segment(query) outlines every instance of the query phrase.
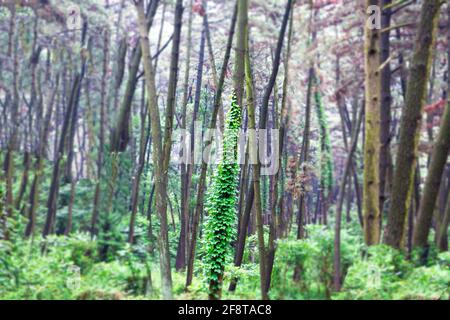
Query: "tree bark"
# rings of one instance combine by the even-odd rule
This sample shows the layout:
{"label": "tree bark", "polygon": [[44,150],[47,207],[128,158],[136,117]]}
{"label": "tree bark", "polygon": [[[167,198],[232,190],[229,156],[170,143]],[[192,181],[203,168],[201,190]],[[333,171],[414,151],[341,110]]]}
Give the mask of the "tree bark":
{"label": "tree bark", "polygon": [[334,287],[336,291],[340,291],[341,287],[341,266],[340,262],[341,258],[340,254],[341,230],[342,214],[342,210],[345,192],[345,188],[347,176],[350,180],[349,172],[352,164],[352,159],[357,147],[358,138],[364,112],[364,107],[362,106],[359,112],[358,117],[356,121],[356,125],[352,134],[350,146],[347,157],[345,163],[344,171],[342,180],[339,188],[339,192],[336,210],[335,234],[334,243]]}
{"label": "tree bark", "polygon": [[110,53],[110,38],[109,31],[105,29],[104,33],[103,60],[103,64],[101,88],[100,115],[100,122],[97,161],[96,166],[97,164],[96,182],[93,201],[93,208],[91,220],[90,232],[92,239],[97,233],[97,222],[99,214],[101,194],[101,186],[102,172],[104,157],[105,132],[106,110],[107,106],[106,105],[107,101],[106,97],[107,93],[107,77]]}
{"label": "tree bark", "polygon": [[[363,194],[364,237],[366,245],[375,245],[379,243],[380,239],[380,229],[379,190],[379,170],[380,148],[380,109],[381,105],[380,70],[380,30],[376,28],[371,29],[366,25],[365,32],[365,109],[365,132],[364,155]],[[366,0],[366,9],[370,6],[380,6],[379,0]]]}
{"label": "tree bark", "polygon": [[165,300],[172,300],[172,281],[170,263],[170,257],[168,235],[167,214],[164,203],[166,194],[164,188],[164,172],[163,168],[161,130],[160,117],[157,99],[155,79],[155,75],[151,61],[150,46],[143,3],[143,0],[136,0],[135,4],[138,17],[138,26],[146,83],[149,102],[149,109],[151,124],[151,131],[153,146],[153,150],[152,154],[155,171],[154,175],[156,196],[156,206],[160,220],[160,235],[158,239],[160,252],[160,266],[162,289],[162,295]]}
{"label": "tree bark", "polygon": [[[382,10],[381,23],[382,29],[386,29],[386,31],[381,33],[380,38],[380,63],[381,65],[385,64],[380,73],[381,88],[380,119],[380,141],[381,145],[380,149],[379,180],[379,184],[380,188],[379,195],[380,224],[385,201],[388,197],[387,192],[390,189],[385,186],[388,182],[387,176],[389,171],[391,170],[391,154],[390,150],[391,134],[391,104],[392,100],[391,89],[391,68],[388,59],[390,59],[390,33],[389,28],[391,24],[391,8],[387,8]],[[381,0],[381,6],[383,8],[391,4],[393,0]]]}
{"label": "tree bark", "polygon": [[[208,161],[203,161],[202,164],[198,186],[196,205],[193,219],[189,249],[187,274],[186,281],[186,289],[190,286],[192,282],[195,254],[197,239],[197,232],[201,213],[203,209],[204,190],[206,181],[206,174],[208,166]],[[224,85],[226,73],[230,58],[233,39],[236,25],[237,15],[237,5],[235,5],[233,14],[229,30],[226,48],[219,79],[214,104],[213,114],[212,114],[209,127],[211,129],[215,129],[216,125],[217,116],[220,106]],[[207,144],[211,142],[207,140]]]}
{"label": "tree bark", "polygon": [[59,73],[56,78],[55,84],[44,120],[44,124],[41,131],[40,136],[40,146],[36,160],[35,167],[35,171],[31,189],[30,192],[29,199],[28,222],[25,233],[25,237],[28,237],[34,235],[36,223],[36,213],[39,203],[40,188],[41,182],[44,166],[45,152],[48,145],[48,139],[50,128],[51,119],[52,117],[55,99],[59,86]]}
{"label": "tree bark", "polygon": [[201,130],[201,128],[196,128],[195,123],[197,120],[200,104],[201,92],[203,77],[204,52],[205,50],[205,26],[203,26],[200,45],[196,84],[194,103],[194,107],[190,129],[190,141],[189,143],[190,151],[188,163],[186,167],[185,193],[185,200],[182,217],[181,226],[180,239],[177,253],[176,266],[177,270],[185,269],[186,261],[190,257],[186,257],[187,252],[186,248],[187,248],[186,238],[189,233],[189,202],[191,191],[192,178],[195,161],[195,134],[196,130]]}
{"label": "tree bark", "polygon": [[419,140],[419,136],[422,120],[422,114],[426,96],[426,90],[430,69],[432,53],[434,46],[438,21],[439,11],[441,3],[437,0],[424,0],[421,11],[415,45],[407,87],[406,99],[401,121],[400,132],[399,145],[397,153],[393,183],[391,204],[383,241],[387,244],[395,248],[400,248],[403,242],[405,225],[407,213],[410,205]]}
{"label": "tree bark", "polygon": [[[264,238],[264,225],[262,217],[261,189],[260,186],[260,172],[258,163],[259,159],[257,154],[258,150],[257,141],[254,132],[256,128],[255,111],[255,99],[253,87],[253,77],[250,64],[250,58],[248,38],[248,22],[240,25],[245,29],[240,31],[244,33],[245,41],[245,47],[244,51],[245,61],[246,98],[248,116],[249,120],[249,130],[252,131],[249,136],[250,156],[252,167],[252,181],[255,195],[254,202],[258,243],[260,275],[260,280],[261,296],[262,300],[267,300],[268,298],[266,287],[267,281],[266,254]],[[238,10],[242,9],[245,10],[245,20],[248,20],[248,1],[244,0],[241,8],[240,5]]]}
{"label": "tree bark", "polygon": [[[448,99],[441,122],[439,133],[434,144],[430,163],[423,193],[420,201],[420,205],[415,225],[413,236],[413,247],[423,248],[427,247],[429,231],[430,230],[436,202],[444,172],[450,148],[450,100],[447,96]],[[448,87],[450,91],[450,80],[448,80]],[[447,58],[450,59],[450,50]],[[450,73],[450,67],[448,69]],[[448,38],[450,39],[450,34]]]}

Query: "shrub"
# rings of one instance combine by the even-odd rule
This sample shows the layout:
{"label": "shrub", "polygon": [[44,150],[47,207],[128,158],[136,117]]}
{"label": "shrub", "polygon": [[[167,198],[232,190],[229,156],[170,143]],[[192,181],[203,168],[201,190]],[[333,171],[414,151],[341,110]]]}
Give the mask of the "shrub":
{"label": "shrub", "polygon": [[370,247],[366,256],[356,261],[350,268],[341,293],[334,295],[338,299],[359,299],[368,300],[375,299],[379,300],[383,299],[448,299],[449,295],[450,281],[450,272],[447,254],[442,254],[438,256],[439,261],[434,261],[431,266],[416,267],[413,263],[406,260],[403,253],[385,245],[378,246]]}
{"label": "shrub", "polygon": [[[272,273],[272,288],[270,292],[271,297],[277,299],[329,299],[331,296],[333,273],[334,234],[332,230],[320,225],[308,225],[306,229],[308,236],[306,239],[298,240],[278,240],[274,269]],[[360,248],[356,237],[350,235],[343,229],[342,234],[341,260],[344,272],[359,253]]]}

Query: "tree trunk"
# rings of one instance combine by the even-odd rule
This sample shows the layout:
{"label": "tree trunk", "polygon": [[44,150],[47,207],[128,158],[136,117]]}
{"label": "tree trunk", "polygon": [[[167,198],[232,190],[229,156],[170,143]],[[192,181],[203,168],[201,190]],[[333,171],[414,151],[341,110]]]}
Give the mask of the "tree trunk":
{"label": "tree trunk", "polygon": [[[365,32],[365,110],[365,133],[364,152],[363,197],[364,237],[366,245],[375,245],[379,243],[380,239],[380,230],[379,189],[379,169],[380,147],[380,108],[381,104],[380,71],[380,30],[376,28],[371,29],[366,25]],[[370,6],[380,6],[379,0],[366,0],[366,9]]]}
{"label": "tree trunk", "polygon": [[[382,9],[381,24],[382,29],[386,29],[386,31],[381,33],[380,38],[380,64],[384,66],[380,72],[381,90],[380,95],[381,99],[380,104],[380,141],[381,145],[380,149],[379,180],[379,186],[380,188],[379,195],[380,224],[385,201],[388,198],[386,185],[388,180],[386,178],[391,166],[390,141],[391,143],[391,104],[392,100],[391,91],[391,68],[388,59],[390,59],[390,33],[389,29],[391,22],[391,8]],[[381,0],[381,4],[382,8],[391,4],[393,0]]]}
{"label": "tree trunk", "polygon": [[[278,38],[277,45],[273,61],[271,74],[267,85],[265,88],[260,108],[259,129],[266,129],[267,125],[268,107],[270,98],[274,87],[280,64],[284,39],[292,6],[292,0],[288,0],[286,6]],[[258,200],[257,199],[260,195],[258,188],[260,177],[260,163],[257,158],[256,165],[252,166],[253,188],[253,194],[251,198],[255,197],[255,210],[262,210],[262,208],[257,205]],[[265,257],[265,252],[263,239],[263,235],[261,231],[263,222],[262,221],[262,212],[260,213],[256,212],[258,235],[258,243],[260,254],[263,253]],[[260,272],[261,276],[264,275],[261,279],[262,293],[263,300],[267,298],[267,285],[265,265],[267,261],[264,261],[260,266]],[[245,243],[246,231],[246,225],[241,220],[241,228],[240,237],[242,237],[241,246],[240,250],[243,252]],[[246,197],[246,205],[250,212],[253,201]],[[230,290],[234,290],[235,286],[234,281],[230,285]],[[243,214],[246,221],[249,217],[245,217],[246,209]],[[240,258],[239,264],[239,266],[243,258]],[[261,214],[260,218],[257,217]]]}
{"label": "tree trunk", "polygon": [[72,180],[71,184],[69,201],[68,208],[68,217],[66,227],[64,233],[66,236],[70,235],[72,229],[73,221],[73,212],[74,202],[75,196],[76,184],[75,180]]}
{"label": "tree trunk", "polygon": [[[245,69],[246,91],[246,99],[249,122],[249,130],[251,131],[249,137],[250,162],[252,163],[252,181],[255,195],[254,202],[255,211],[258,242],[259,261],[260,271],[260,278],[261,296],[262,300],[267,300],[268,298],[266,287],[267,281],[266,254],[264,238],[264,233],[262,215],[262,209],[260,183],[260,171],[258,155],[257,156],[258,148],[255,133],[256,126],[255,113],[255,99],[253,87],[253,77],[250,64],[250,58],[248,38],[248,23],[242,24],[241,25],[244,29],[240,31],[244,33],[245,41],[245,47],[244,51],[245,57]],[[242,7],[240,5],[238,10],[243,10],[245,15],[244,19],[247,21],[248,17],[248,2],[244,0]]]}
{"label": "tree trunk", "polygon": [[138,18],[138,26],[140,37],[140,41],[149,103],[149,110],[151,121],[151,130],[153,146],[153,150],[152,154],[155,173],[156,206],[160,220],[160,235],[158,239],[160,252],[160,266],[162,289],[162,295],[164,299],[171,300],[173,296],[172,293],[172,281],[170,263],[170,257],[168,237],[167,212],[165,210],[165,198],[166,194],[164,188],[164,172],[163,168],[161,130],[159,110],[157,102],[157,98],[155,80],[155,75],[151,61],[150,46],[148,34],[148,30],[146,26],[146,19],[144,11],[143,0],[135,1]]}
{"label": "tree trunk", "polygon": [[[182,259],[180,250],[183,250],[181,240],[186,244],[189,242],[188,222],[189,214],[189,194],[187,188],[187,183],[188,179],[187,174],[187,164],[182,161],[180,167],[181,175],[180,173],[181,209],[181,231],[184,235],[180,235],[180,238],[177,250],[177,259],[180,254],[180,260]],[[192,8],[193,0],[189,0],[188,30],[187,35],[187,52],[185,66],[185,72],[183,90],[183,94],[181,118],[181,129],[186,130],[187,114],[187,108],[188,98],[190,95],[189,83],[192,42],[192,27],[193,15]],[[185,245],[184,252],[185,250],[184,256],[189,259],[189,250],[187,245]],[[182,142],[186,144],[186,140]],[[180,262],[180,267],[183,265]]]}
{"label": "tree trunk", "polygon": [[195,123],[196,122],[200,105],[201,92],[203,76],[204,53],[205,47],[205,26],[203,26],[200,45],[199,56],[197,71],[196,87],[194,101],[194,107],[190,129],[190,141],[189,145],[190,151],[188,163],[186,167],[185,196],[185,201],[182,216],[180,236],[176,262],[176,266],[177,270],[185,269],[186,263],[186,259],[190,259],[186,255],[186,246],[187,248],[186,238],[189,233],[189,203],[193,171],[195,160],[195,131],[197,130],[201,130],[201,128],[196,128]]}
{"label": "tree trunk", "polygon": [[100,115],[99,142],[98,144],[97,165],[96,183],[93,202],[93,207],[90,230],[91,238],[97,235],[97,222],[99,214],[101,194],[101,186],[102,172],[104,157],[105,132],[105,128],[107,101],[106,97],[107,93],[107,77],[109,61],[110,39],[109,31],[105,31],[104,35],[103,60],[103,65],[101,87]]}
{"label": "tree trunk", "polygon": [[[299,159],[298,164],[297,172],[301,174],[307,174],[307,163],[309,160],[310,131],[311,121],[311,106],[312,88],[313,80],[315,76],[315,71],[312,65],[309,69],[308,82],[306,102],[305,117],[305,124],[303,132],[303,137],[301,150]],[[298,204],[298,208],[297,221],[298,225],[297,234],[297,239],[303,239],[305,234],[304,225],[306,210],[306,190],[304,182],[300,182],[300,192]]]}
{"label": "tree trunk", "polygon": [[356,125],[353,132],[348,153],[345,164],[343,176],[339,189],[339,193],[336,208],[335,236],[334,241],[334,287],[336,291],[340,291],[341,287],[341,271],[340,258],[341,260],[340,251],[340,240],[342,216],[342,210],[345,192],[345,188],[347,177],[350,178],[349,173],[352,161],[352,159],[357,147],[358,138],[364,112],[364,107],[362,106],[359,112],[358,117],[356,121]]}
{"label": "tree trunk", "polygon": [[448,250],[448,243],[447,241],[448,237],[447,232],[450,221],[450,197],[448,197],[446,206],[443,219],[440,223],[440,227],[438,231],[437,232],[436,243],[440,251],[443,252]]}
{"label": "tree trunk", "polygon": [[426,96],[426,90],[430,69],[432,53],[434,46],[438,21],[439,11],[441,3],[437,0],[424,0],[421,11],[415,45],[407,87],[406,99],[401,121],[400,132],[399,145],[397,153],[393,183],[391,204],[384,236],[384,242],[389,245],[396,248],[401,248],[404,236],[404,232],[407,213],[409,208],[414,176],[422,118],[422,114]]}
{"label": "tree trunk", "polygon": [[[420,205],[414,230],[413,239],[413,246],[423,248],[427,247],[428,237],[431,225],[437,198],[440,187],[450,148],[450,100],[448,97],[448,102],[445,108],[443,116],[441,121],[441,125],[438,136],[434,144],[429,168],[422,196],[420,201]],[[448,90],[450,90],[450,80],[448,80]],[[450,73],[450,60],[448,60],[449,65],[448,69]],[[448,59],[450,59],[450,50],[448,54]],[[450,41],[450,34],[448,38]]]}
{"label": "tree trunk", "polygon": [[[25,235],[27,237],[34,235],[35,228],[36,224],[36,213],[39,203],[40,188],[41,182],[44,166],[45,152],[48,145],[48,139],[53,111],[55,99],[59,86],[59,73],[56,78],[55,84],[44,120],[44,124],[41,131],[40,136],[40,146],[37,157],[35,165],[35,171],[29,198],[28,223],[26,228]],[[58,100],[56,104],[60,103]]]}
{"label": "tree trunk", "polygon": [[[193,219],[189,249],[187,274],[186,281],[186,289],[190,286],[192,282],[195,254],[197,239],[197,232],[201,213],[203,209],[204,190],[206,179],[206,174],[208,166],[208,161],[204,161],[202,164],[198,187],[196,206]],[[226,47],[216,94],[214,102],[214,107],[209,128],[215,129],[217,117],[221,101],[227,68],[229,62],[237,17],[237,4],[234,9],[234,10],[228,35],[228,38]],[[209,144],[209,141],[205,142]]]}

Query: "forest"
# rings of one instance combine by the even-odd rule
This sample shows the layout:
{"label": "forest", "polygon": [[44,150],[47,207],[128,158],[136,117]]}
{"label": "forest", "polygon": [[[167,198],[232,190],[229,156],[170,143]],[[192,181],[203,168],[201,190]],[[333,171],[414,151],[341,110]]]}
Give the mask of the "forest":
{"label": "forest", "polygon": [[448,249],[450,213],[450,0],[0,0],[0,300],[450,300],[450,253]]}

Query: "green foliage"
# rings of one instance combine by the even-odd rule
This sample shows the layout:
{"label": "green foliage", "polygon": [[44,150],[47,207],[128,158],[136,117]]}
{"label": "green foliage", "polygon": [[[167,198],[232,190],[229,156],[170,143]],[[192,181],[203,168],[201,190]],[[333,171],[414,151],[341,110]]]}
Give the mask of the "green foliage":
{"label": "green foliage", "polygon": [[90,248],[92,244],[83,236],[72,238],[52,236],[47,238],[44,253],[42,253],[43,246],[37,240],[22,240],[18,239],[13,242],[8,242],[4,241],[0,242],[0,262],[3,266],[0,269],[0,299],[69,299],[73,298],[72,292],[78,281],[81,269],[87,270],[90,265],[82,256],[86,253],[83,249]]}
{"label": "green foliage", "polygon": [[124,299],[131,296],[135,298],[151,293],[149,261],[147,256],[143,257],[135,250],[128,246],[119,252],[117,259],[110,262],[97,262],[95,254],[97,243],[93,241],[85,234],[75,234],[70,237],[60,236],[50,236],[45,239],[37,238],[33,240],[0,241],[0,299],[52,299]]}
{"label": "green foliage", "polygon": [[[87,179],[82,179],[76,183],[74,202],[72,209],[72,217],[73,221],[72,230],[88,230],[90,227],[92,208],[92,195],[94,194],[95,186],[91,180]],[[71,187],[71,183],[67,183],[60,186],[59,195],[59,204],[58,213],[56,217],[56,227],[57,233],[63,233],[67,224]]]}
{"label": "green foliage", "polygon": [[[331,295],[333,274],[334,232],[324,226],[318,225],[310,225],[306,227],[308,236],[305,239],[299,240],[284,239],[277,242],[277,249],[274,267],[272,274],[272,288],[270,292],[270,296],[275,299],[329,299]],[[358,238],[349,234],[343,229],[342,236],[342,245],[341,249],[342,261],[342,265],[345,271],[357,255],[360,249]]]}
{"label": "green foliage", "polygon": [[450,292],[450,256],[447,252],[438,256],[437,260],[431,261],[429,266],[417,267],[411,262],[405,259],[404,254],[390,247],[383,245],[368,248],[369,249],[366,256],[357,260],[350,268],[343,287],[343,291],[334,297],[341,299],[428,299],[448,299]]}
{"label": "green foliage", "polygon": [[206,209],[208,216],[206,224],[204,241],[205,247],[205,255],[204,259],[206,278],[210,284],[211,294],[218,295],[222,285],[222,279],[232,240],[235,234],[236,200],[239,166],[236,160],[237,154],[237,143],[241,120],[241,110],[236,101],[236,95],[233,93],[231,107],[227,117],[224,138],[222,159],[218,167],[215,175],[207,198]]}

